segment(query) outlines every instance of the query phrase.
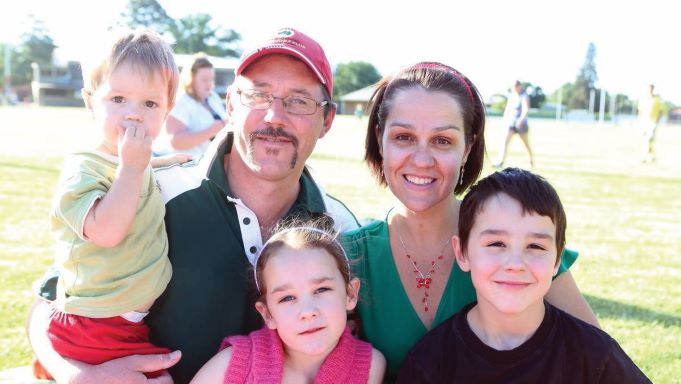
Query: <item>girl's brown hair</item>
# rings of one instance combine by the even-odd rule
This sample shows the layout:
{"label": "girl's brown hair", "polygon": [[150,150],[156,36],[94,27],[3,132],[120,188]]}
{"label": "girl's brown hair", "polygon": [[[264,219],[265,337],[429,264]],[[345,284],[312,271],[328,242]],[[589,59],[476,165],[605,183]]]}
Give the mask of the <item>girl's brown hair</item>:
{"label": "girl's brown hair", "polygon": [[331,255],[335,260],[338,268],[346,284],[350,283],[350,268],[347,256],[338,239],[338,232],[333,229],[333,220],[327,216],[323,216],[310,221],[297,220],[283,223],[276,228],[273,235],[267,240],[256,259],[254,275],[259,294],[258,301],[263,301],[267,290],[266,283],[263,278],[263,271],[268,261],[275,256],[276,251],[284,247],[289,247],[295,249],[309,249],[318,248],[323,249]]}

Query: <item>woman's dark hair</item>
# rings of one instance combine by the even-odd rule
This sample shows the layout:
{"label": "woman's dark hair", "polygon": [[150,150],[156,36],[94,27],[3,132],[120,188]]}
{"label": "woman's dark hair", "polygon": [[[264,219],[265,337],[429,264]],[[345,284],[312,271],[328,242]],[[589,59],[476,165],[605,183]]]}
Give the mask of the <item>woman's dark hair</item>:
{"label": "woman's dark hair", "polygon": [[484,103],[475,86],[467,77],[451,67],[435,62],[421,62],[400,71],[394,75],[383,78],[377,85],[376,89],[370,100],[370,110],[366,138],[365,160],[381,186],[386,186],[386,181],[382,171],[383,160],[380,150],[380,139],[384,132],[386,120],[392,108],[394,99],[398,92],[415,87],[420,87],[428,91],[444,92],[452,96],[459,104],[463,115],[466,144],[472,146],[468,159],[463,167],[464,171],[463,179],[454,189],[454,194],[460,194],[476,181],[479,176],[483,166],[485,151],[484,135],[485,117]]}

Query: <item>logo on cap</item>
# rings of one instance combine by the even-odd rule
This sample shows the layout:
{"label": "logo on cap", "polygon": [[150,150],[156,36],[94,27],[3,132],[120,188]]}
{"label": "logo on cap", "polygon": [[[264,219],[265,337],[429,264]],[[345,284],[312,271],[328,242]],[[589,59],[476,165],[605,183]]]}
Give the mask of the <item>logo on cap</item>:
{"label": "logo on cap", "polygon": [[294,35],[294,31],[288,28],[282,28],[284,29],[280,29],[277,33],[278,36],[285,37],[290,37]]}

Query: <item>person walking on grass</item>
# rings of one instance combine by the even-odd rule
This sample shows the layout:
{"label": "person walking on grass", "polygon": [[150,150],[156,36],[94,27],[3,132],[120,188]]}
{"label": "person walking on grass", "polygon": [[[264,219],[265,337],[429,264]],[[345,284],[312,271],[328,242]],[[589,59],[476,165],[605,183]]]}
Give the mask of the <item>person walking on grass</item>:
{"label": "person walking on grass", "polygon": [[530,107],[530,102],[529,97],[525,92],[523,85],[520,81],[516,81],[509,95],[502,120],[507,128],[507,134],[499,156],[493,167],[499,168],[503,167],[507,155],[508,147],[513,136],[517,134],[520,138],[528,152],[531,167],[533,168],[535,164],[533,152],[529,140],[529,132],[528,115]]}
{"label": "person walking on grass", "polygon": [[643,151],[641,160],[643,163],[654,162],[656,158],[654,145],[655,145],[656,134],[659,123],[663,116],[664,112],[664,105],[660,97],[655,92],[655,85],[651,83],[648,87],[648,91],[639,102],[638,107],[638,118],[644,140]]}

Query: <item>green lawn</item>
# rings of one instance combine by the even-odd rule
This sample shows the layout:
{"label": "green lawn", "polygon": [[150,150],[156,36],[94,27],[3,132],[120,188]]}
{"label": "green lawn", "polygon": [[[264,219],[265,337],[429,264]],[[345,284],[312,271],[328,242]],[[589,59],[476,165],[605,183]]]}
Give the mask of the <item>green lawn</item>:
{"label": "green lawn", "polygon": [[[531,120],[531,132],[537,163],[535,171],[546,177],[558,189],[568,212],[568,244],[580,251],[580,258],[572,270],[577,282],[597,314],[604,329],[616,339],[654,383],[681,382],[681,305],[681,126],[661,126],[658,138],[658,159],[656,164],[639,164],[640,137],[633,125],[625,124],[620,126]],[[88,113],[83,109],[17,108],[0,107],[0,283],[3,293],[0,304],[0,370],[28,364],[30,353],[24,330],[26,314],[33,300],[29,286],[53,260],[47,213],[63,155],[73,148],[92,139],[97,134],[90,129]],[[390,193],[376,187],[361,160],[365,121],[342,115],[326,138],[322,139],[310,163],[330,193],[342,199],[360,218],[383,217],[392,203]],[[487,134],[489,158],[494,159],[504,134],[497,118],[490,118]],[[512,143],[507,165],[525,167],[529,162],[518,139]],[[488,165],[483,173],[492,172]]]}

